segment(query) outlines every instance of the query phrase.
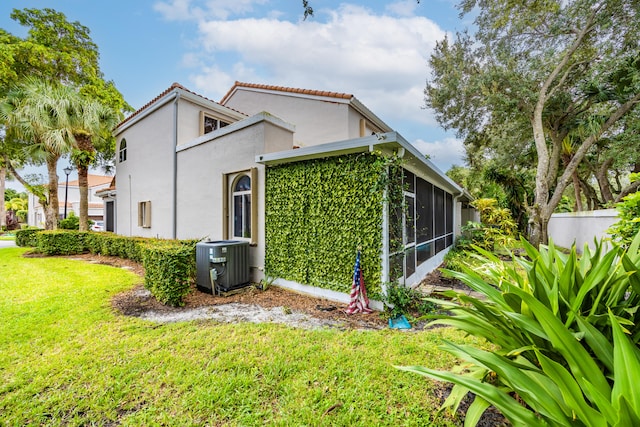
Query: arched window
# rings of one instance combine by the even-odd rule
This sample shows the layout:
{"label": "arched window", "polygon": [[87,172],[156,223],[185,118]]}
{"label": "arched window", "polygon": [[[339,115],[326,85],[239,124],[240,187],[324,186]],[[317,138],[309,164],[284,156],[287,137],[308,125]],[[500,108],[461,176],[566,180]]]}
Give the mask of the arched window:
{"label": "arched window", "polygon": [[240,238],[251,238],[251,178],[247,175],[240,175],[236,180],[233,186],[232,199],[233,213],[232,211],[233,225],[233,237]]}
{"label": "arched window", "polygon": [[127,160],[127,144],[126,139],[123,138],[120,142],[119,149],[119,162],[121,163]]}

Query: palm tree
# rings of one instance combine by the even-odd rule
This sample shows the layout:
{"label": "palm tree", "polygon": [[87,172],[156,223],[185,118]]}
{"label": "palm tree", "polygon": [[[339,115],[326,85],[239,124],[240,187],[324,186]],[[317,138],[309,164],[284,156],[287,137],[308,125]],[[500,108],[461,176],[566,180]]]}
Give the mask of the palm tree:
{"label": "palm tree", "polygon": [[71,158],[77,169],[80,194],[80,201],[79,224],[80,230],[88,230],[88,167],[96,161],[96,144],[114,144],[110,133],[121,117],[119,113],[95,100],[90,99],[72,91],[69,95],[72,100],[69,118],[69,130],[75,138]]}
{"label": "palm tree", "polygon": [[[45,229],[56,229],[59,215],[57,164],[61,156],[70,152],[74,140],[68,126],[71,99],[67,96],[68,88],[58,84],[35,78],[28,78],[22,84],[10,90],[0,105],[0,118],[7,127],[7,137],[19,142],[36,157],[44,155],[48,174],[48,189],[47,194],[38,194],[39,200],[45,209]],[[24,184],[23,180],[16,174],[17,178]]]}

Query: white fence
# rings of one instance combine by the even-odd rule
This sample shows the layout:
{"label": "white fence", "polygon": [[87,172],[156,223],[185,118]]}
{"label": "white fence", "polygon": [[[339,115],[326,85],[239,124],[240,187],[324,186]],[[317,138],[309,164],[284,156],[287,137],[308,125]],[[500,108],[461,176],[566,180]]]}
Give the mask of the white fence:
{"label": "white fence", "polygon": [[579,253],[586,243],[593,249],[594,238],[598,240],[604,237],[608,237],[606,230],[619,220],[616,209],[601,210],[553,214],[548,225],[548,232],[549,236],[557,246],[569,248],[575,243]]}

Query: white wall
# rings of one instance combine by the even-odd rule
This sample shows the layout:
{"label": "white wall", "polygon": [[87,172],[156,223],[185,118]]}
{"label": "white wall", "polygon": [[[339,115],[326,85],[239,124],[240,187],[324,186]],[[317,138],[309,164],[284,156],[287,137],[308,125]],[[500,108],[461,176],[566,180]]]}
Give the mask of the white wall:
{"label": "white wall", "polygon": [[[127,161],[117,163],[116,170],[118,198],[117,225],[116,233],[146,237],[160,237],[171,238],[173,230],[173,202],[174,136],[174,102],[169,102],[150,115],[117,135],[116,147],[118,152],[122,138],[127,140]],[[151,201],[151,228],[138,227],[138,202]]]}
{"label": "white wall", "polygon": [[357,117],[352,116],[347,100],[336,100],[332,102],[321,101],[288,94],[279,94],[255,92],[238,88],[234,94],[225,102],[225,106],[232,108],[247,114],[252,115],[265,111],[295,126],[294,144],[298,146],[308,146],[360,137],[359,130],[359,120],[362,116],[356,113]]}
{"label": "white wall", "polygon": [[291,148],[293,138],[291,130],[280,127],[268,120],[269,116],[260,116],[247,119],[226,127],[220,136],[214,133],[203,136],[187,147],[180,147],[178,153],[178,194],[177,239],[198,239],[223,240],[223,198],[231,196],[228,189],[223,188],[223,175],[248,171],[255,167],[258,171],[257,182],[251,182],[252,187],[258,190],[258,213],[257,230],[252,230],[252,234],[257,232],[256,245],[250,248],[251,279],[256,282],[262,278],[264,267],[265,243],[265,166],[255,163],[255,157],[269,151],[279,151]]}
{"label": "white wall", "polygon": [[612,225],[619,220],[617,216],[617,210],[613,209],[565,213],[556,213],[552,215],[548,225],[548,235],[553,240],[554,244],[566,248],[570,248],[575,242],[578,252],[581,252],[586,242],[593,249],[594,238],[598,240],[604,237],[608,237],[606,230]]}

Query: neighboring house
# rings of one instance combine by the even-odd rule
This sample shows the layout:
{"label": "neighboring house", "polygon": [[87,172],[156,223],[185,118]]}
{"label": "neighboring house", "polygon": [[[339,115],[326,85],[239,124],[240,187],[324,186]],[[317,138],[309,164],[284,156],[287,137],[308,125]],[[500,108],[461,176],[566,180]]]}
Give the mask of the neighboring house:
{"label": "neighboring house", "polygon": [[[104,205],[102,197],[96,195],[97,192],[110,186],[114,177],[108,176],[88,174],[88,185],[89,189],[88,202],[89,211],[88,212],[89,219],[95,221],[102,221],[104,216]],[[66,179],[59,179],[58,189],[59,209],[59,218],[63,220],[65,211],[65,199],[67,216],[72,213],[79,217],[80,207],[80,200],[79,181],[73,180],[68,182],[68,192],[65,198]],[[44,209],[37,199],[33,194],[29,193],[28,225],[33,226],[44,227],[45,218]]]}
{"label": "neighboring house", "polygon": [[[101,191],[109,206],[105,220],[121,235],[186,239],[243,240],[250,242],[251,280],[258,281],[268,274],[279,285],[347,302],[356,247],[362,247],[364,276],[371,295],[379,300],[385,283],[398,278],[412,286],[439,265],[460,229],[461,217],[470,217],[467,194],[412,146],[352,95],[236,82],[219,103],[201,97],[176,83],[118,125],[115,131],[117,154],[117,187]],[[393,180],[384,181],[390,168],[402,172]],[[390,194],[400,200],[390,207]]]}

